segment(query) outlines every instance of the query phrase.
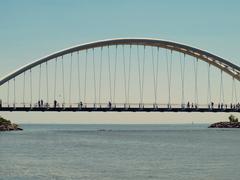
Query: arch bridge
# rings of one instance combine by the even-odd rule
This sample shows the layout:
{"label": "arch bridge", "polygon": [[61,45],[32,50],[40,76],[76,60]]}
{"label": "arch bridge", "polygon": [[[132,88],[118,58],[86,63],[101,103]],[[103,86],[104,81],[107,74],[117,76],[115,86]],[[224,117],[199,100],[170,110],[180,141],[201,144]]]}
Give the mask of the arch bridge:
{"label": "arch bridge", "polygon": [[36,60],[10,73],[0,79],[0,111],[131,111],[135,112],[140,111],[148,111],[162,112],[166,111],[181,112],[240,112],[240,106],[238,96],[238,92],[240,76],[240,67],[230,61],[203,50],[179,43],[164,40],[145,38],[119,38],[99,41],[83,44],[72,47],[59,51]]}

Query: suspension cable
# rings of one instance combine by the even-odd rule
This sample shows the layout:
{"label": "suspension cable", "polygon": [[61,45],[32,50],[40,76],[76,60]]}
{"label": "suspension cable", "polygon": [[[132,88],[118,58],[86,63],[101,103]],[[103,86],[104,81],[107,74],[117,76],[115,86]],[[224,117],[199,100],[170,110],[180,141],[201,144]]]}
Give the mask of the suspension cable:
{"label": "suspension cable", "polygon": [[84,103],[86,103],[86,94],[87,86],[86,88],[87,82],[87,63],[88,59],[87,61],[88,57],[88,50],[86,50],[85,64],[85,75],[84,88]]}
{"label": "suspension cable", "polygon": [[231,102],[233,105],[233,101],[236,105],[237,103],[237,97],[236,84],[235,78],[233,76],[232,81],[232,97]]}
{"label": "suspension cable", "polygon": [[237,91],[235,77],[234,80],[234,88],[235,100],[235,104],[237,104]]}
{"label": "suspension cable", "polygon": [[113,97],[113,103],[115,103],[115,96],[116,82],[117,66],[117,61],[118,51],[117,53],[118,49],[116,48],[118,48],[116,44],[115,56],[115,60],[114,71],[114,84]]}
{"label": "suspension cable", "polygon": [[92,59],[93,61],[93,69],[94,83],[94,104],[96,104],[96,77],[95,73],[96,75],[95,68],[95,60],[94,47],[92,51],[93,55]]}
{"label": "suspension cable", "polygon": [[155,68],[154,55],[153,48],[151,45],[152,59],[152,64],[153,78],[154,92],[154,105],[156,105],[156,98],[157,100],[156,93],[156,81]]}
{"label": "suspension cable", "polygon": [[126,80],[126,69],[125,65],[126,67],[125,62],[125,54],[124,45],[122,46],[123,60],[123,71],[124,75],[123,73],[124,77],[124,83],[125,97],[125,105],[127,102],[127,95]]}
{"label": "suspension cable", "polygon": [[32,106],[32,69],[30,69],[30,106]]}
{"label": "suspension cable", "polygon": [[129,104],[130,89],[130,81],[131,69],[131,65],[132,51],[131,53],[132,49],[132,45],[130,45],[130,49],[129,60],[128,75],[128,84],[127,99],[127,103]]}
{"label": "suspension cable", "polygon": [[240,83],[236,84],[236,103],[239,102],[239,92],[238,94],[239,90],[239,84]]}
{"label": "suspension cable", "polygon": [[171,81],[172,77],[171,79],[172,73],[172,49],[171,52],[170,64],[168,61],[168,55],[167,51],[168,52],[166,48],[166,54],[167,68],[168,82],[168,107],[172,106],[171,105]]}
{"label": "suspension cable", "polygon": [[110,58],[109,45],[108,47],[108,67],[109,81],[109,86],[110,98],[110,102],[112,102],[112,91],[111,78],[111,71]]}
{"label": "suspension cable", "polygon": [[207,97],[207,104],[211,105],[210,104],[212,100],[211,99],[211,85],[210,72],[211,65],[209,62],[208,67],[208,84]]}
{"label": "suspension cable", "polygon": [[143,93],[144,85],[144,81],[145,67],[145,52],[146,48],[144,45],[144,50],[143,61],[142,74],[142,91],[141,100],[141,104],[143,104]]}
{"label": "suspension cable", "polygon": [[23,78],[23,105],[25,108],[25,71],[23,74],[24,77]]}
{"label": "suspension cable", "polygon": [[221,77],[220,88],[220,101],[219,102],[223,104],[224,104],[224,92],[223,83],[223,79],[222,74],[223,74],[221,69],[221,75],[220,79]]}
{"label": "suspension cable", "polygon": [[141,75],[140,71],[141,67],[140,62],[139,47],[137,44],[137,55],[138,65],[138,69],[139,83],[139,90],[140,102],[141,104],[141,93],[142,95],[141,91],[142,93],[141,86],[142,88],[141,83],[141,77],[140,73]]}
{"label": "suspension cable", "polygon": [[[41,97],[41,65],[40,63],[39,70],[39,85],[38,89],[39,87],[38,92],[38,98],[39,96],[38,100],[40,101]],[[24,73],[24,87],[25,85],[25,71]],[[24,102],[25,104],[25,99]],[[25,89],[25,87],[23,88]],[[25,91],[26,90],[24,90],[24,91]],[[25,97],[25,94],[24,95]]]}
{"label": "suspension cable", "polygon": [[62,91],[63,95],[63,107],[65,103],[65,82],[64,78],[65,80],[64,71],[64,60],[62,55],[62,89],[63,93]]}
{"label": "suspension cable", "polygon": [[69,106],[71,106],[71,96],[72,82],[72,60],[73,62],[72,58],[72,54],[71,52],[70,63],[70,73],[69,78],[70,76],[69,85]]}
{"label": "suspension cable", "polygon": [[48,63],[46,61],[46,84],[47,90],[46,88],[47,92],[47,103],[49,103],[49,98],[48,85]]}
{"label": "suspension cable", "polygon": [[234,86],[235,80],[234,82],[234,77],[232,77],[232,93],[231,102],[233,105],[234,93]]}
{"label": "suspension cable", "polygon": [[102,55],[103,47],[101,47],[100,61],[100,70],[99,74],[100,72],[99,77],[99,104],[101,104],[101,85],[102,71]]}
{"label": "suspension cable", "polygon": [[152,57],[152,66],[153,76],[154,90],[154,97],[155,101],[154,99],[154,104],[156,104],[156,91],[155,84],[156,86],[155,81],[155,65],[154,60],[153,47],[151,47]]}
{"label": "suspension cable", "polygon": [[198,103],[198,57],[195,62],[195,59],[194,62],[194,70],[195,84],[195,91],[194,93],[195,105],[199,104]]}
{"label": "suspension cable", "polygon": [[80,83],[80,63],[79,52],[78,50],[77,55],[78,69],[78,98],[79,104],[81,100],[81,96]]}
{"label": "suspension cable", "polygon": [[13,79],[14,83],[14,106],[15,108],[16,98],[16,89],[15,85],[16,87],[15,82],[15,78]]}
{"label": "suspension cable", "polygon": [[237,88],[236,81],[233,81],[236,83],[234,83],[235,97],[235,104],[237,104],[238,98],[238,96],[237,91],[238,93]]}
{"label": "suspension cable", "polygon": [[10,85],[8,80],[8,86],[7,90],[8,88],[7,98],[8,108],[9,106],[9,99],[10,93],[9,95],[9,90],[10,86],[9,88]]}
{"label": "suspension cable", "polygon": [[158,81],[159,67],[159,60],[160,62],[159,57],[159,46],[157,49],[157,65],[156,70],[157,68],[156,72],[156,76],[155,80],[157,82],[155,82],[156,84],[155,88],[156,88],[155,92],[156,90],[156,101],[158,97],[158,92],[157,94],[158,90]]}
{"label": "suspension cable", "polygon": [[54,82],[54,100],[56,100],[56,83],[57,79],[56,81],[57,75],[57,57],[55,60],[55,69]]}
{"label": "suspension cable", "polygon": [[185,92],[184,94],[185,86],[185,56],[186,56],[184,53],[183,60],[182,59],[181,53],[179,53],[180,57],[180,61],[181,73],[181,79],[182,83],[181,81],[182,85],[182,103],[180,104],[184,105],[185,103]]}
{"label": "suspension cable", "polygon": [[234,94],[234,77],[232,77],[232,91],[231,104],[233,104]]}

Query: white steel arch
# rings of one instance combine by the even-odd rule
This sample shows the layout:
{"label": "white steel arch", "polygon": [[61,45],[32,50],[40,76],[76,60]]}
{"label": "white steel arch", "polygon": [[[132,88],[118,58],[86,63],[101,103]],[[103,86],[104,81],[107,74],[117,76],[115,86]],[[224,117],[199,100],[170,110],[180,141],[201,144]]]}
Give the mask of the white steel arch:
{"label": "white steel arch", "polygon": [[23,66],[11,73],[0,79],[0,86],[19,75],[24,72],[37,66],[41,64],[59,57],[75,52],[94,48],[107,46],[118,45],[136,45],[151,46],[163,48],[179,52],[195,57],[212,65],[220,69],[239,81],[240,81],[240,67],[220,57],[203,50],[186,45],[175,42],[157,39],[147,38],[118,38],[115,39],[102,40],[88,43],[79,45],[62,50],[51,54],[36,60],[28,64]]}

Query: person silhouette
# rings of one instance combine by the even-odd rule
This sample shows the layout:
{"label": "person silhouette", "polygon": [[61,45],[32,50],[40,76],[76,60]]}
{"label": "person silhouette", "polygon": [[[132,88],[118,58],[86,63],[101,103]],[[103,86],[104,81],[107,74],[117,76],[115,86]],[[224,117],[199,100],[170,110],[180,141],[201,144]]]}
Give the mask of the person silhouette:
{"label": "person silhouette", "polygon": [[113,104],[109,101],[108,105],[111,110],[112,105]]}
{"label": "person silhouette", "polygon": [[58,107],[57,106],[57,102],[58,101],[54,100],[54,108]]}

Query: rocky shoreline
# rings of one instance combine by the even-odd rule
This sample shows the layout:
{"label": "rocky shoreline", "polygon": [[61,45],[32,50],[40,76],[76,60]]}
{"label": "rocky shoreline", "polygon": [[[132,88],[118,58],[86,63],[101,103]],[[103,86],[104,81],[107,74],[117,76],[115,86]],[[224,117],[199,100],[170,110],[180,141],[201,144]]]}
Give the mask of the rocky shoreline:
{"label": "rocky shoreline", "polygon": [[212,124],[208,127],[211,128],[240,128],[240,122],[218,122],[216,123]]}
{"label": "rocky shoreline", "polygon": [[11,121],[5,119],[0,116],[0,131],[15,131],[24,130],[17,125],[18,124],[11,123]]}

